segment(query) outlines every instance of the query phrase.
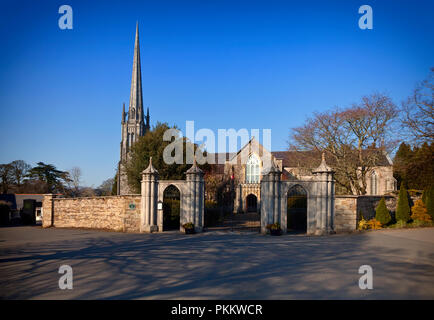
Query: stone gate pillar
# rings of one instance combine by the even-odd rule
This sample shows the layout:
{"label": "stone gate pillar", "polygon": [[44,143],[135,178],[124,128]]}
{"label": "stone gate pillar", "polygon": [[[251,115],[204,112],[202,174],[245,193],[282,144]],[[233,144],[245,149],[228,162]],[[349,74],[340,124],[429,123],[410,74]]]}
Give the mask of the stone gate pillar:
{"label": "stone gate pillar", "polygon": [[152,157],[150,157],[149,167],[142,172],[141,191],[141,217],[140,232],[151,232],[158,231],[157,220],[157,210],[158,188],[158,171],[153,167],[152,162]]}
{"label": "stone gate pillar", "polygon": [[334,232],[334,188],[335,190],[334,181],[334,171],[326,164],[325,155],[323,152],[322,157],[322,161],[319,167],[314,170],[313,172],[316,182],[316,230],[313,232],[318,235],[326,234]]}
{"label": "stone gate pillar", "polygon": [[281,173],[279,169],[272,163],[270,168],[264,170],[262,174],[261,187],[261,204],[260,208],[261,216],[261,233],[267,233],[266,225],[276,223],[281,223],[281,199],[280,193],[281,183],[280,179]]}
{"label": "stone gate pillar", "polygon": [[196,163],[196,159],[194,159],[194,163],[190,169],[186,171],[187,190],[185,208],[185,215],[184,217],[185,221],[181,221],[181,231],[183,230],[182,225],[185,223],[191,222],[194,223],[196,232],[202,232],[204,223],[204,184],[203,171],[198,167]]}

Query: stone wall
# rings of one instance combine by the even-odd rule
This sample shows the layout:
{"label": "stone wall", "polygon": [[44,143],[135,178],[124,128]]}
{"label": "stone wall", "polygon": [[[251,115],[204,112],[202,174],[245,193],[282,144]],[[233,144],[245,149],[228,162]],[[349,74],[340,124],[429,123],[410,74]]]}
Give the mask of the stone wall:
{"label": "stone wall", "polygon": [[75,198],[56,198],[49,194],[44,196],[43,205],[43,227],[48,227],[52,226],[57,227],[86,228],[99,229],[128,232],[140,232],[140,207],[141,195],[110,196]]}
{"label": "stone wall", "polygon": [[359,219],[359,212],[366,221],[375,217],[375,211],[382,197],[385,197],[386,205],[393,218],[394,216],[397,203],[397,197],[392,195],[377,196],[367,195],[362,196],[344,195],[335,196],[335,214],[334,227],[336,232],[343,232],[356,230]]}
{"label": "stone wall", "polygon": [[335,200],[334,203],[335,207],[334,214],[334,230],[337,232],[343,232],[352,231],[356,230],[357,222],[357,203],[358,197],[350,195],[343,196],[339,195],[340,196],[335,196]]}

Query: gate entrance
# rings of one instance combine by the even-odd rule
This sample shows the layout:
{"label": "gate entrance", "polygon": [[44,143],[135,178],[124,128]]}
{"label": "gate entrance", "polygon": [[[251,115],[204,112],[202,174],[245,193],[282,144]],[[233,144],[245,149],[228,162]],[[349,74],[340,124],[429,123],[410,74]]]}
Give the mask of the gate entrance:
{"label": "gate entrance", "polygon": [[164,190],[163,197],[163,231],[174,230],[179,230],[180,226],[180,191],[175,186],[171,185]]}
{"label": "gate entrance", "polygon": [[292,231],[296,231],[306,233],[307,229],[307,192],[303,187],[299,185],[295,185],[288,190],[287,197],[287,228],[288,232]]}
{"label": "gate entrance", "polygon": [[257,199],[256,195],[252,194],[249,194],[246,198],[246,204],[247,212],[257,212]]}

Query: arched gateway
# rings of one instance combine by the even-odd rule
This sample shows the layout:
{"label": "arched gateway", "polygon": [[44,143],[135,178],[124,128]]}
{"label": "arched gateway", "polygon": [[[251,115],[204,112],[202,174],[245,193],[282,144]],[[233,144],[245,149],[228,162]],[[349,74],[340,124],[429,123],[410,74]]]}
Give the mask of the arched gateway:
{"label": "arched gateway", "polygon": [[179,210],[180,212],[179,217],[180,230],[183,231],[182,225],[189,222],[194,223],[196,232],[201,232],[203,228],[204,214],[204,182],[202,170],[194,163],[192,167],[186,172],[187,180],[159,180],[158,171],[152,166],[152,156],[148,168],[142,172],[141,191],[141,232],[163,232],[164,216],[163,204],[164,200],[164,193],[167,188],[172,186],[179,190],[180,201]]}
{"label": "arched gateway", "polygon": [[313,176],[290,180],[281,181],[281,173],[277,167],[272,164],[271,167],[263,171],[263,178],[261,182],[261,232],[265,233],[267,224],[279,223],[283,232],[287,232],[287,195],[289,190],[296,186],[301,186],[305,191],[307,195],[307,225],[306,230],[307,234],[312,234],[319,235],[333,232],[333,224],[334,206],[333,202],[334,196],[334,182],[332,169],[327,165],[323,154],[322,161],[319,167],[313,171]]}
{"label": "arched gateway", "polygon": [[[261,216],[261,233],[267,233],[267,224],[279,223],[283,232],[287,233],[287,206],[288,192],[295,187],[302,188],[305,192],[307,200],[306,217],[306,233],[319,235],[333,232],[334,198],[334,186],[333,171],[326,163],[323,155],[321,165],[313,171],[313,175],[301,179],[281,180],[281,171],[273,164],[267,169],[263,170],[260,184],[261,200],[259,205]],[[194,163],[186,173],[186,180],[158,180],[158,171],[153,166],[151,157],[149,167],[142,172],[141,193],[141,224],[140,231],[145,232],[163,232],[163,209],[164,191],[170,186],[176,187],[179,191],[180,197],[180,230],[184,231],[182,225],[189,222],[194,223],[196,232],[202,232],[204,220],[204,180],[202,170]],[[255,195],[250,195],[248,206],[258,206]]]}

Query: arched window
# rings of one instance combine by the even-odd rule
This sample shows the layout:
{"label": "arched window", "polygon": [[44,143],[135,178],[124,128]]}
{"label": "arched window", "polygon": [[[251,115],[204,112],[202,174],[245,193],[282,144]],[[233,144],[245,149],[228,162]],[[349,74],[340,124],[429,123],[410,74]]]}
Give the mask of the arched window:
{"label": "arched window", "polygon": [[371,194],[373,195],[377,195],[378,192],[377,188],[378,182],[377,175],[374,170],[374,172],[372,172],[371,177]]}
{"label": "arched window", "polygon": [[249,158],[246,164],[246,182],[249,183],[259,183],[260,169],[260,159],[254,154],[252,154]]}

